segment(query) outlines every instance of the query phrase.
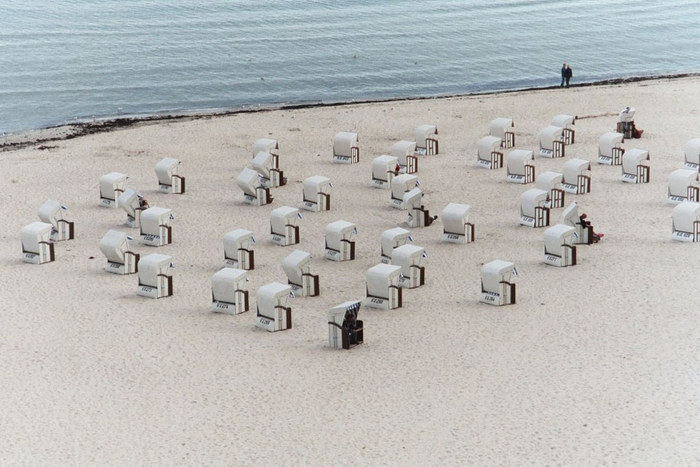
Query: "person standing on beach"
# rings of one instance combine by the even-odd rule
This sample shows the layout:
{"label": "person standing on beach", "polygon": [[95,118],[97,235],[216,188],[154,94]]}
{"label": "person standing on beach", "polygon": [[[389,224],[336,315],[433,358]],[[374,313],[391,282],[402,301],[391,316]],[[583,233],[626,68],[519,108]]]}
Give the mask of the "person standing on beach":
{"label": "person standing on beach", "polygon": [[567,71],[567,64],[565,63],[563,63],[561,70],[561,82],[560,87],[563,87],[565,83]]}
{"label": "person standing on beach", "polygon": [[565,70],[565,76],[566,86],[568,89],[570,80],[572,78],[573,74],[571,67],[567,64],[566,63]]}

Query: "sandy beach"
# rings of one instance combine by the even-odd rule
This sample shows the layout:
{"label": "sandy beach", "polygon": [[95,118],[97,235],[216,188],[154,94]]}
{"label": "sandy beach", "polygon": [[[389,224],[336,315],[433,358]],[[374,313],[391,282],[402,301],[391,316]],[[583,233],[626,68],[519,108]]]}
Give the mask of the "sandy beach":
{"label": "sandy beach", "polygon": [[[669,172],[682,167],[685,142],[700,137],[700,76],[619,84],[285,110],[146,122],[80,137],[44,141],[46,132],[31,135],[38,142],[0,151],[2,214],[0,275],[3,279],[0,352],[0,463],[4,465],[184,465],[693,465],[700,462],[699,363],[700,245],[671,241],[671,206],[666,199]],[[389,228],[406,226],[406,212],[389,207],[390,191],[370,188],[372,159],[389,153],[394,142],[413,138],[417,125],[437,124],[441,153],[420,158],[418,174],[426,208],[438,215],[449,202],[470,204],[477,240],[465,245],[443,243],[440,219],[430,227],[410,229],[415,243],[427,251],[425,286],[403,291],[403,308],[387,311],[361,307],[365,343],[348,351],[328,348],[326,310],[344,301],[365,299],[365,272],[380,261],[380,234]],[[599,244],[578,246],[578,265],[562,269],[543,264],[543,229],[519,226],[521,193],[534,186],[506,182],[506,169],[485,170],[477,166],[477,143],[496,116],[515,119],[517,149],[537,150],[539,132],[561,113],[578,116],[575,140],[562,159],[537,158],[536,171],[559,170],[566,159],[581,158],[592,162],[591,193],[566,197],[579,204],[604,238]],[[99,207],[99,177],[114,171],[129,174],[128,187],[139,190],[152,205],[173,209],[173,243],[156,249],[133,241],[135,252],[173,255],[174,295],[157,301],[137,295],[137,276],[109,274],[98,242],[110,228],[139,235],[126,226],[124,210]],[[290,298],[294,326],[289,330],[270,334],[254,326],[256,289],[272,281],[287,282],[280,261],[296,248],[312,253],[312,273],[320,275],[320,296]],[[210,312],[212,275],[223,266],[223,235],[238,227],[255,232],[255,269],[248,272],[252,311],[234,316]],[[643,138],[626,140],[625,147],[649,150],[652,181],[635,185],[621,182],[621,168],[596,164],[599,136],[615,129],[619,110],[633,105]],[[38,266],[21,262],[20,229],[37,219],[37,208],[50,197],[67,206],[67,218],[75,222],[75,239],[55,244],[56,261]],[[278,139],[286,186],[270,189],[275,200],[267,206],[246,206],[235,177],[252,162],[252,142],[265,137]],[[333,182],[331,211],[302,213],[299,245],[281,248],[270,241],[269,211],[280,206],[301,206],[303,179],[322,174]],[[495,259],[512,261],[518,268],[516,305],[497,307],[479,303],[481,265]],[[340,219],[357,224],[356,260],[338,263],[323,259],[325,225]],[[159,193],[154,167],[164,156],[180,159],[188,190],[181,195]],[[359,133],[360,163],[351,165],[332,164],[332,138],[339,130]],[[552,225],[560,221],[562,209],[552,209]]]}

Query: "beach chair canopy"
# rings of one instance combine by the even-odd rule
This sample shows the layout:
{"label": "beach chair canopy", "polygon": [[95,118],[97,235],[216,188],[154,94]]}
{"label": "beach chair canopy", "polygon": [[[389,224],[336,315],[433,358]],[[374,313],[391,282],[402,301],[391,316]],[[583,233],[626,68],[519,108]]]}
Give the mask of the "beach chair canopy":
{"label": "beach chair canopy", "polygon": [[543,207],[547,201],[548,191],[537,188],[531,188],[521,194],[521,210],[523,214],[532,217],[534,217],[536,207]]}
{"label": "beach chair canopy", "polygon": [[680,168],[673,171],[669,176],[668,189],[669,195],[685,197],[687,194],[687,188],[694,185],[700,178],[700,173],[694,170]]}
{"label": "beach chair canopy", "polygon": [[545,171],[538,175],[535,181],[535,187],[543,190],[560,189],[562,184],[563,178],[563,174],[558,172],[550,171]]}
{"label": "beach chair canopy", "polygon": [[425,148],[427,139],[432,137],[438,133],[436,125],[426,124],[418,126],[415,130],[415,138],[417,147]]}
{"label": "beach chair canopy", "polygon": [[416,175],[410,174],[402,174],[395,177],[391,179],[391,190],[393,198],[403,199],[403,194],[409,191],[416,186],[418,178]]}
{"label": "beach chair canopy", "polygon": [[495,136],[485,136],[478,141],[478,155],[479,159],[491,160],[491,154],[493,151],[500,152],[501,139]]}
{"label": "beach chair canopy", "polygon": [[424,193],[420,188],[416,187],[405,193],[402,198],[403,204],[406,209],[416,209],[421,208],[422,198]]}
{"label": "beach chair canopy", "polygon": [[333,155],[352,156],[352,148],[358,147],[358,137],[357,133],[351,132],[339,132],[334,136],[333,145]]}
{"label": "beach chair canopy", "polygon": [[128,188],[119,196],[118,201],[119,206],[131,217],[135,217],[135,210],[139,206],[138,193],[134,189]]}
{"label": "beach chair canopy", "polygon": [[303,195],[304,199],[312,201],[317,199],[318,193],[328,193],[330,189],[331,180],[327,177],[317,175],[306,178],[303,183]]}
{"label": "beach chair canopy", "polygon": [[693,163],[700,166],[700,138],[696,138],[688,141],[685,146],[685,158],[686,162]]}
{"label": "beach chair canopy", "polygon": [[58,228],[58,220],[64,220],[64,212],[65,210],[61,203],[53,199],[49,199],[44,202],[39,208],[38,212],[38,216],[42,222],[49,223],[56,229]]}
{"label": "beach chair canopy", "polygon": [[586,160],[580,159],[571,159],[563,164],[563,180],[567,183],[575,183],[577,177],[585,172],[585,171],[590,170],[590,162]]}
{"label": "beach chair canopy", "polygon": [[328,246],[337,250],[340,245],[341,240],[350,240],[355,234],[357,230],[355,224],[353,223],[342,220],[338,220],[329,224],[325,228],[325,238]]}
{"label": "beach chair canopy", "polygon": [[684,201],[675,206],[672,212],[672,217],[674,229],[675,231],[686,232],[693,232],[694,223],[700,221],[700,203],[688,201]]}
{"label": "beach chair canopy", "polygon": [[396,166],[399,162],[397,157],[389,155],[381,155],[372,160],[372,178],[380,180],[387,180],[387,172],[395,172]]}
{"label": "beach chair canopy", "polygon": [[236,291],[247,290],[247,274],[244,270],[233,268],[222,268],[213,275],[211,287],[214,300],[230,303],[236,303]]}
{"label": "beach chair canopy", "polygon": [[514,123],[512,118],[506,118],[500,117],[502,118],[497,118],[491,121],[489,125],[489,135],[497,137],[501,140],[505,140],[505,136],[506,132],[513,132]]}
{"label": "beach chair canopy", "polygon": [[402,165],[406,165],[406,157],[414,155],[416,148],[416,142],[412,141],[398,141],[392,146],[391,155],[397,158]]}
{"label": "beach chair canopy", "polygon": [[560,114],[552,117],[551,125],[554,126],[564,128],[571,128],[575,124],[576,116],[569,115],[565,114]]}
{"label": "beach chair canopy", "polygon": [[127,234],[119,231],[110,229],[102,238],[99,245],[100,250],[109,261],[115,263],[123,264],[125,253],[129,251],[128,239],[129,239]]}
{"label": "beach chair canopy", "polygon": [[580,221],[580,217],[578,211],[578,205],[576,202],[572,202],[570,205],[565,208],[562,214],[562,223],[569,226],[575,227]]}
{"label": "beach chair canopy", "polygon": [[254,236],[253,232],[245,229],[236,229],[225,234],[223,239],[224,243],[225,256],[228,258],[236,258],[237,252],[240,249],[244,249],[249,250],[254,243]]}
{"label": "beach chair canopy", "polygon": [[[277,306],[285,307],[292,290],[291,286],[277,282],[272,282],[258,288],[256,292],[256,299],[259,311],[261,315],[271,319],[275,318],[273,314]],[[270,315],[263,314],[267,312],[272,314]]]}
{"label": "beach chair canopy", "polygon": [[386,230],[381,234],[380,241],[382,254],[386,256],[390,256],[393,249],[398,246],[404,244],[409,241],[410,231],[399,227]]}
{"label": "beach chair canopy", "polygon": [[630,122],[634,121],[635,108],[633,108],[629,107],[622,110],[619,114],[619,121],[622,122]]}
{"label": "beach chair canopy", "polygon": [[271,154],[276,153],[279,148],[278,142],[276,139],[266,138],[262,138],[257,140],[253,143],[253,155],[255,156],[261,152],[266,152]]}
{"label": "beach chair canopy", "polygon": [[158,282],[158,275],[167,276],[171,275],[172,260],[172,256],[168,255],[154,253],[141,257],[138,263],[138,271],[139,283],[151,286],[155,286]]}
{"label": "beach chair canopy", "polygon": [[562,250],[562,245],[572,245],[576,229],[571,226],[563,224],[557,224],[545,230],[544,235],[545,252],[559,255]]}
{"label": "beach chair canopy", "polygon": [[469,222],[470,212],[470,205],[466,204],[453,203],[449,203],[443,210],[440,215],[443,225],[444,231],[448,232],[457,233],[464,232],[465,224]]}
{"label": "beach chair canopy", "polygon": [[548,126],[541,130],[539,139],[541,148],[549,149],[553,149],[553,143],[559,141],[563,141],[563,128],[559,126]]}
{"label": "beach chair canopy", "polygon": [[329,322],[333,322],[339,326],[342,326],[345,320],[346,315],[348,311],[353,312],[356,318],[357,318],[361,305],[361,301],[347,301],[335,306],[327,311],[327,317]]}
{"label": "beach chair canopy", "polygon": [[310,253],[308,252],[296,249],[290,254],[282,260],[282,267],[290,282],[294,284],[302,284],[303,280],[303,274],[310,274],[310,269],[312,257]]}
{"label": "beach chair canopy", "polygon": [[242,172],[238,175],[237,179],[237,183],[243,192],[248,195],[253,197],[257,197],[256,189],[261,187],[261,182],[259,178],[260,174],[255,170],[248,168],[244,168]]}
{"label": "beach chair canopy", "polygon": [[271,211],[270,214],[272,231],[278,233],[283,232],[286,225],[296,225],[299,213],[299,209],[297,208],[286,206],[282,206]]}
{"label": "beach chair canopy", "polygon": [[129,177],[125,174],[117,172],[111,172],[107,174],[102,176],[99,181],[100,185],[100,194],[102,198],[110,199],[114,199],[115,190],[119,189],[119,190],[123,189],[127,179]]}
{"label": "beach chair canopy", "polygon": [[39,242],[49,242],[51,233],[53,228],[52,224],[38,221],[29,224],[23,227],[20,232],[21,238],[21,242],[25,250],[32,252],[36,252],[39,251]]}
{"label": "beach chair canopy", "polygon": [[640,149],[632,148],[634,149],[628,149],[624,154],[622,158],[622,165],[623,173],[632,173],[636,174],[638,166],[644,162],[642,161],[647,161],[650,159],[648,151]]}
{"label": "beach chair canopy", "polygon": [[421,266],[425,256],[425,248],[411,244],[405,244],[393,249],[391,256],[391,264],[401,266],[401,273],[408,277],[411,273],[411,266]]}
{"label": "beach chair canopy", "polygon": [[510,282],[515,265],[511,262],[500,260],[494,260],[483,265],[481,271],[481,278],[484,290],[492,291],[499,290],[500,281]]}
{"label": "beach chair canopy", "polygon": [[252,165],[255,170],[264,177],[270,179],[270,170],[274,168],[273,160],[272,155],[268,152],[264,152],[260,151],[254,156]]}
{"label": "beach chair canopy", "polygon": [[533,165],[535,159],[533,151],[529,150],[515,149],[510,152],[507,156],[507,168],[509,173],[525,175],[525,165]]}
{"label": "beach chair canopy", "polygon": [[386,298],[387,290],[389,286],[397,286],[401,272],[401,266],[388,264],[377,264],[366,271],[366,282],[368,295],[382,297]]}
{"label": "beach chair canopy", "polygon": [[141,214],[141,227],[143,232],[159,232],[159,227],[162,225],[168,226],[171,222],[171,215],[172,209],[157,207],[153,206],[145,210]]}
{"label": "beach chair canopy", "polygon": [[599,154],[605,156],[612,157],[613,148],[620,148],[624,140],[624,135],[620,133],[614,132],[607,132],[600,136],[599,141]]}
{"label": "beach chair canopy", "polygon": [[155,169],[159,183],[165,185],[170,185],[172,180],[172,175],[179,175],[179,168],[181,161],[173,158],[163,158],[156,164]]}

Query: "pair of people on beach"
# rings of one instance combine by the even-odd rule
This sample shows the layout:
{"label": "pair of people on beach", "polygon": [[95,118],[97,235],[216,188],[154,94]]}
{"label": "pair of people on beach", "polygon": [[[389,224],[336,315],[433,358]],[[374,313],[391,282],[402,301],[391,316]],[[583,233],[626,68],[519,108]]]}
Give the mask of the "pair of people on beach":
{"label": "pair of people on beach", "polygon": [[565,84],[568,89],[570,80],[572,78],[573,74],[571,67],[566,63],[563,63],[563,65],[561,69],[561,82],[560,87],[564,87]]}

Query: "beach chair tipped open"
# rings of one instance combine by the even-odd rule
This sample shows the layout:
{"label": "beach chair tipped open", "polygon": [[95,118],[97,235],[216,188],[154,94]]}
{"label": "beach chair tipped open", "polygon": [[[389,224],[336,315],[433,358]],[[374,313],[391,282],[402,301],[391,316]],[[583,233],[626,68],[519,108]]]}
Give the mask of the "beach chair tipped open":
{"label": "beach chair tipped open", "polygon": [[349,349],[363,342],[363,321],[357,319],[361,305],[361,301],[346,301],[330,309],[327,313],[329,346],[332,348],[343,349]]}
{"label": "beach chair tipped open", "polygon": [[394,249],[400,246],[412,241],[410,231],[399,227],[386,230],[381,234],[380,242],[381,246],[381,263],[388,264],[391,262],[391,256]]}
{"label": "beach chair tipped open", "polygon": [[508,154],[506,159],[507,175],[507,181],[512,183],[527,184],[531,183],[535,181],[535,159],[533,151],[527,150],[515,149]]}
{"label": "beach chair tipped open", "polygon": [[391,154],[389,155],[396,157],[400,166],[400,173],[411,174],[418,172],[418,161],[416,143],[412,141],[407,141],[403,140],[395,143],[392,147]]}
{"label": "beach chair tipped open", "polygon": [[685,167],[700,172],[700,138],[695,138],[688,141],[685,146],[684,155],[684,161]]}
{"label": "beach chair tipped open", "polygon": [[562,213],[562,218],[561,223],[574,228],[575,230],[575,234],[572,243],[575,244],[592,244],[594,240],[593,229],[592,225],[584,226],[581,221],[577,202],[572,202]]}
{"label": "beach chair tipped open", "polygon": [[271,211],[270,216],[271,236],[271,240],[275,243],[282,246],[286,246],[298,244],[300,239],[299,232],[299,226],[296,225],[301,216],[299,209],[287,206],[282,206]]}
{"label": "beach chair tipped open", "polygon": [[351,132],[339,132],[334,136],[333,143],[333,162],[338,163],[351,164],[359,162],[359,157],[360,153],[357,133]]}
{"label": "beach chair tipped open", "polygon": [[381,263],[369,268],[366,273],[366,291],[367,297],[365,301],[365,306],[386,310],[390,310],[402,307],[402,290],[399,283],[401,272],[401,266]]}
{"label": "beach chair tipped open", "polygon": [[261,151],[254,157],[252,165],[260,176],[260,182],[263,187],[270,188],[282,186],[286,184],[286,180],[281,170],[275,165],[275,161],[272,155],[267,152]]}
{"label": "beach chair tipped open", "polygon": [[620,112],[616,128],[616,132],[623,134],[625,139],[629,139],[634,138],[636,131],[636,126],[634,121],[635,109],[630,107],[627,107]]}
{"label": "beach chair tipped open", "polygon": [[429,227],[438,216],[430,216],[429,210],[424,207],[422,201],[424,194],[420,188],[417,187],[404,194],[403,201],[404,209],[408,211],[407,223],[409,227]]}
{"label": "beach chair tipped open", "polygon": [[109,230],[102,238],[99,245],[100,251],[104,254],[107,259],[107,265],[104,269],[108,272],[123,275],[130,274],[138,272],[137,268],[140,254],[130,251],[129,242],[131,239],[127,234],[116,230]]}
{"label": "beach chair tipped open", "polygon": [[497,169],[503,167],[503,153],[501,149],[501,139],[496,136],[485,136],[478,141],[477,162],[479,167],[490,169]]}
{"label": "beach chair tipped open", "polygon": [[22,228],[20,233],[22,250],[22,261],[34,264],[40,264],[55,261],[54,246],[50,239],[53,226],[49,223],[41,222],[37,221],[27,225]]}
{"label": "beach chair tipped open", "polygon": [[501,140],[501,147],[505,149],[510,148],[515,146],[515,132],[513,119],[500,117],[491,121],[489,125],[489,135],[497,137]]}
{"label": "beach chair tipped open", "polygon": [[497,306],[515,304],[516,302],[516,284],[512,282],[512,277],[517,274],[514,263],[501,260],[495,260],[483,265],[481,271],[481,296],[480,301],[486,303]]}
{"label": "beach chair tipped open", "polygon": [[571,226],[563,224],[557,224],[545,230],[544,235],[544,262],[547,264],[560,267],[573,266],[577,264],[576,247],[573,242],[576,236],[576,229]]}
{"label": "beach chair tipped open", "polygon": [[697,183],[700,181],[700,174],[696,170],[680,168],[675,170],[669,175],[668,188],[668,202],[674,204],[678,204],[684,201],[691,201],[696,202],[700,201],[700,184]]}
{"label": "beach chair tipped open", "polygon": [[549,196],[547,191],[536,188],[531,188],[521,194],[521,214],[519,224],[537,228],[550,225],[550,219]]}
{"label": "beach chair tipped open", "polygon": [[338,220],[329,224],[325,228],[325,247],[324,258],[334,261],[347,261],[355,259],[355,243],[354,238],[357,233],[356,224],[342,220]]}
{"label": "beach chair tipped open", "polygon": [[128,176],[125,174],[117,172],[111,172],[102,176],[99,181],[100,191],[100,198],[99,205],[108,208],[117,208],[119,205],[119,197],[124,191]]}
{"label": "beach chair tipped open", "polygon": [[427,255],[424,248],[413,244],[406,244],[393,249],[391,257],[391,265],[401,266],[401,273],[398,284],[403,288],[416,288],[425,284],[425,267],[423,264]]}
{"label": "beach chair tipped open", "polygon": [[248,168],[244,168],[237,178],[237,183],[244,195],[244,203],[252,205],[262,206],[271,203],[273,199],[270,195],[269,189],[263,186],[260,174],[255,170]]}
{"label": "beach chair tipped open", "polygon": [[391,206],[395,208],[404,210],[406,209],[403,202],[404,194],[418,186],[418,178],[416,175],[408,174],[402,174],[393,178],[390,183],[391,191]]}
{"label": "beach chair tipped open", "polygon": [[419,154],[426,155],[434,155],[439,153],[438,131],[436,125],[427,124],[418,126],[415,130],[416,150]]}
{"label": "beach chair tipped open", "polygon": [[159,186],[159,190],[164,193],[179,194],[185,193],[185,177],[180,174],[181,161],[177,159],[166,157],[159,161],[155,167],[155,171],[158,179]]}
{"label": "beach chair tipped open", "polygon": [[332,187],[331,181],[328,177],[316,175],[306,178],[303,183],[303,195],[302,208],[309,211],[315,212],[326,211],[330,209],[331,203],[331,198],[330,191]]}
{"label": "beach chair tipped open", "polygon": [[565,156],[564,128],[551,125],[553,126],[548,126],[541,130],[539,137],[539,149],[538,156],[549,158],[561,158]]}
{"label": "beach chair tipped open", "polygon": [[282,262],[282,267],[288,279],[288,283],[292,289],[295,295],[305,297],[305,296],[312,297],[319,295],[319,275],[315,275],[311,274],[311,263],[312,257],[310,253],[300,250],[294,250],[291,254],[284,258]]}
{"label": "beach chair tipped open", "polygon": [[286,306],[288,300],[292,294],[292,290],[290,286],[277,282],[273,282],[259,287],[256,293],[257,308],[255,325],[270,332],[282,331],[292,328],[292,320],[291,307]]}
{"label": "beach chair tipped open", "polygon": [[673,208],[672,215],[672,239],[677,241],[690,242],[700,242],[700,203],[688,201],[684,201]]}
{"label": "beach chair tipped open", "polygon": [[140,218],[142,211],[147,208],[141,206],[140,196],[134,189],[128,188],[118,197],[118,205],[126,212],[127,216],[125,224],[132,228],[140,228]]}
{"label": "beach chair tipped open", "polygon": [[212,298],[211,311],[229,314],[239,314],[249,311],[249,294],[247,282],[248,280],[246,271],[234,268],[222,268],[213,275],[211,282]]}
{"label": "beach chair tipped open", "polygon": [[257,156],[260,152],[264,152],[269,153],[272,157],[272,168],[279,169],[279,154],[280,156],[278,140],[270,138],[262,138],[257,140],[253,144],[253,157]]}
{"label": "beach chair tipped open", "polygon": [[171,222],[173,218],[171,209],[156,207],[151,207],[141,212],[140,227],[140,241],[144,244],[158,247],[172,243],[172,231]]}
{"label": "beach chair tipped open", "polygon": [[396,157],[388,155],[380,155],[372,161],[372,175],[371,186],[375,188],[389,188],[392,178],[400,172],[400,165]]}
{"label": "beach chair tipped open", "polygon": [[236,229],[225,234],[223,239],[224,249],[224,267],[233,268],[244,270],[253,270],[255,266],[254,261],[254,251],[253,247],[255,240],[253,232],[245,229]]}
{"label": "beach chair tipped open", "polygon": [[54,242],[74,239],[74,222],[66,220],[66,214],[67,208],[59,202],[52,199],[48,199],[39,207],[38,216],[41,221],[52,225],[52,230],[50,238]]}
{"label": "beach chair tipped open", "polygon": [[474,241],[475,237],[475,228],[470,218],[470,206],[466,204],[450,203],[443,209],[440,216],[443,227],[443,240],[448,242],[465,244]]}
{"label": "beach chair tipped open", "polygon": [[536,178],[535,183],[535,187],[546,191],[549,193],[549,203],[548,207],[553,208],[560,208],[564,206],[565,198],[565,192],[563,189],[563,174],[558,172],[551,171],[547,171],[539,174]]}
{"label": "beach chair tipped open", "polygon": [[136,294],[147,297],[157,299],[173,295],[172,256],[160,254],[150,254],[140,258],[137,264],[138,276],[138,290]]}
{"label": "beach chair tipped open", "polygon": [[567,192],[574,194],[585,194],[590,192],[591,185],[590,166],[590,162],[582,159],[571,159],[563,164],[562,173],[563,171],[563,189]]}
{"label": "beach chair tipped open", "polygon": [[599,140],[598,159],[598,163],[607,165],[618,166],[622,164],[622,157],[625,151],[622,145],[624,141],[624,135],[616,132],[608,132],[600,136]]}
{"label": "beach chair tipped open", "polygon": [[622,158],[622,182],[639,184],[640,183],[648,183],[650,178],[650,172],[649,161],[650,159],[649,152],[645,150],[633,148],[626,151]]}
{"label": "beach chair tipped open", "polygon": [[574,127],[577,116],[575,116],[564,114],[561,114],[554,116],[550,125],[563,128],[563,134],[562,132],[563,140],[564,144],[568,145],[570,144],[574,144],[575,140],[575,131]]}

